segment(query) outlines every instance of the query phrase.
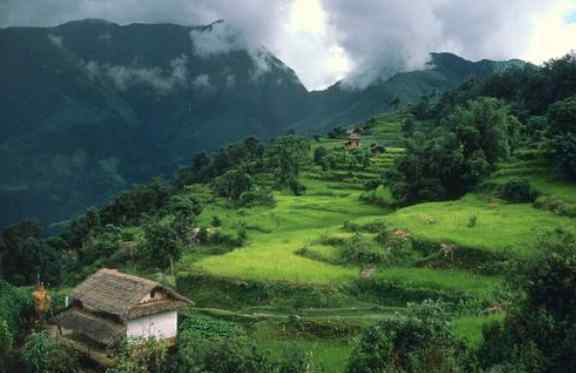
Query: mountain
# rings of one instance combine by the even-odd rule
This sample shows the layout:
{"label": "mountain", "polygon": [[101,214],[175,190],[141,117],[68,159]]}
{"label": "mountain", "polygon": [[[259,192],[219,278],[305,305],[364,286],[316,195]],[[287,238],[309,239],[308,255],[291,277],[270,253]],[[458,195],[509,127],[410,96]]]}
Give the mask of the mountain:
{"label": "mountain", "polygon": [[57,221],[91,204],[100,202],[130,184],[161,174],[172,175],[178,164],[185,163],[196,151],[211,150],[249,135],[267,137],[279,134],[300,116],[300,109],[308,104],[308,93],[293,71],[264,49],[243,49],[240,41],[221,42],[218,51],[210,50],[211,42],[233,35],[221,22],[201,27],[189,27],[166,24],[133,24],[125,27],[96,19],[69,23],[53,28],[11,28],[0,30],[0,93],[3,98],[0,102],[0,171],[3,176],[0,184],[0,226],[32,215],[43,221]]}
{"label": "mountain", "polygon": [[475,78],[481,79],[493,73],[515,66],[520,66],[525,63],[519,60],[501,61],[484,60],[477,62],[472,62],[450,53],[431,53],[430,61],[425,70],[399,73],[386,80],[378,80],[362,90],[355,90],[349,82],[343,81],[338,82],[324,91],[310,93],[313,99],[312,110],[305,119],[294,124],[293,128],[303,130],[318,129],[325,130],[338,125],[344,125],[365,120],[374,114],[387,112],[395,109],[395,101],[402,105],[416,103],[423,95],[440,94],[459,86],[468,79]]}
{"label": "mountain", "polygon": [[334,126],[367,119],[374,114],[391,110],[393,101],[397,96],[402,103],[416,102],[422,95],[454,88],[472,76],[484,76],[502,68],[503,64],[488,61],[470,62],[450,54],[434,54],[428,70],[402,73],[361,90],[348,89],[346,82],[340,82],[324,91],[308,92],[292,69],[265,49],[251,46],[237,31],[221,21],[205,26],[184,26],[169,24],[134,24],[123,26],[100,20],[82,20],[48,28],[14,27],[0,30],[0,121],[0,207],[0,226],[32,216],[45,223],[65,219],[91,205],[98,204],[134,183],[144,181],[156,175],[172,175],[179,165],[185,165],[196,152],[212,150],[251,135],[266,138],[281,134],[291,129],[316,132]]}

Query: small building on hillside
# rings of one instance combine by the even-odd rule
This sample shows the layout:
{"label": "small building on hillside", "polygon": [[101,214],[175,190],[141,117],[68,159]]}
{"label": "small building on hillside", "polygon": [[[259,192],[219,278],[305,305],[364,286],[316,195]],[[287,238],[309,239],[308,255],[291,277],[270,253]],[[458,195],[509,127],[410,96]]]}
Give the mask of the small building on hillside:
{"label": "small building on hillside", "polygon": [[348,150],[352,150],[360,148],[361,143],[361,137],[359,133],[355,131],[353,131],[348,135],[348,140],[345,144],[345,148]]}
{"label": "small building on hillside", "polygon": [[60,328],[64,337],[87,339],[103,347],[110,347],[125,339],[146,339],[153,338],[159,340],[175,341],[177,333],[178,310],[194,303],[172,290],[156,282],[130,275],[111,269],[101,269],[83,282],[73,290],[69,305],[66,310],[54,317],[54,321]]}

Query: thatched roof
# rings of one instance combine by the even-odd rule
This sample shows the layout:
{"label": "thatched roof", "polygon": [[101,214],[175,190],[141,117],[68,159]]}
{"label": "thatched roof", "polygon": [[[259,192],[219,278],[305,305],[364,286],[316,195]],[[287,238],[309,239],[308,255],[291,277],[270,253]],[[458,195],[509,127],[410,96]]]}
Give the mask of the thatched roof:
{"label": "thatched roof", "polygon": [[105,319],[77,309],[71,308],[61,313],[54,317],[54,321],[63,328],[69,329],[103,345],[112,345],[120,341],[126,336],[126,327],[124,324]]}
{"label": "thatched roof", "polygon": [[[124,321],[148,315],[177,309],[188,304],[193,304],[190,300],[180,295],[171,289],[153,281],[119,272],[111,269],[101,269],[75,288],[72,294],[73,303],[80,302],[83,308],[90,311],[112,315]],[[168,299],[149,304],[139,304],[144,297],[157,290],[162,291],[168,295]]]}

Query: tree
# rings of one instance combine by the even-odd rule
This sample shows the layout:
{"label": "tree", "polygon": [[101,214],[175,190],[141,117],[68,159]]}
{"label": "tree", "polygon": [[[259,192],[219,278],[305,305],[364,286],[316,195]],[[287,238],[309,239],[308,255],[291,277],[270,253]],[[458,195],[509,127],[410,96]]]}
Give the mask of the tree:
{"label": "tree", "polygon": [[145,259],[150,263],[162,269],[169,267],[173,267],[174,262],[180,259],[182,252],[182,243],[178,234],[174,228],[170,225],[156,222],[149,222],[144,227],[145,242],[142,249]]}
{"label": "tree", "polygon": [[405,155],[397,161],[388,176],[393,197],[403,205],[421,201],[429,201],[459,198],[477,185],[493,171],[497,162],[508,157],[518,141],[519,123],[509,112],[509,108],[497,100],[489,98],[479,98],[457,108],[444,125],[425,134],[417,133],[407,141]]}
{"label": "tree", "polygon": [[576,96],[573,96],[556,103],[550,107],[548,115],[553,137],[552,146],[552,152],[558,168],[563,174],[576,181]]}
{"label": "tree", "polygon": [[39,277],[46,282],[58,283],[61,278],[62,255],[53,247],[49,245],[40,237],[41,229],[39,225],[31,221],[23,221],[23,222],[7,227],[1,234],[0,254],[1,258],[2,272],[6,279],[19,285],[28,285],[37,281]]}
{"label": "tree", "polygon": [[325,162],[325,159],[328,154],[328,150],[324,147],[323,146],[319,146],[315,149],[313,159],[316,164],[322,166],[324,166]]}
{"label": "tree", "polygon": [[267,156],[270,166],[274,172],[279,187],[293,186],[299,175],[301,167],[301,163],[309,157],[310,146],[308,141],[303,138],[295,136],[285,136],[276,139],[267,149]]}
{"label": "tree", "polygon": [[249,191],[253,186],[253,181],[251,176],[241,169],[233,169],[214,179],[211,185],[212,188],[218,195],[234,201],[238,200],[243,193]]}
{"label": "tree", "polygon": [[173,226],[182,239],[185,237],[187,233],[192,227],[197,217],[201,214],[203,207],[201,203],[194,197],[187,195],[176,195],[171,198],[168,208],[174,215],[174,221]]}
{"label": "tree", "polygon": [[520,124],[516,118],[510,113],[510,108],[501,102],[493,98],[481,97],[477,99],[470,101],[464,106],[457,107],[454,113],[449,119],[453,126],[459,142],[463,147],[464,157],[468,159],[474,154],[480,151],[484,154],[486,160],[492,167],[498,161],[506,158],[510,156],[518,140],[518,135],[520,128]]}

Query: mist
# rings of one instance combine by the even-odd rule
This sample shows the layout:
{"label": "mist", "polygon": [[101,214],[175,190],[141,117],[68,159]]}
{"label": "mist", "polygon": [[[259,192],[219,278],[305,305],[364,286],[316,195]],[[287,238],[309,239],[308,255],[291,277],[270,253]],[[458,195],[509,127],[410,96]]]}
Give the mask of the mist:
{"label": "mist", "polygon": [[[263,45],[295,70],[309,89],[324,88],[346,75],[345,86],[352,88],[361,88],[399,72],[426,68],[430,52],[453,52],[471,60],[522,58],[529,49],[534,50],[533,40],[539,15],[567,0],[510,0],[505,2],[495,0],[240,0],[0,0],[0,27],[15,26],[52,26],[72,20],[87,18],[100,18],[122,24],[141,22],[155,23],[168,22],[189,25],[209,24],[222,18],[227,26],[215,28],[214,34],[192,35],[200,46],[199,52],[208,55],[225,52],[231,48],[244,48],[258,51]],[[318,24],[317,30],[295,30],[293,23],[304,21],[312,25]],[[314,7],[321,16],[311,14]],[[294,13],[296,2],[300,10]]]}

